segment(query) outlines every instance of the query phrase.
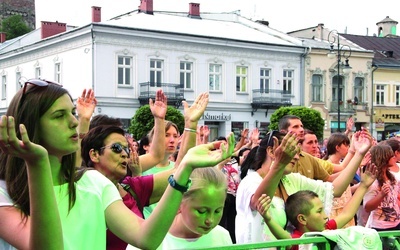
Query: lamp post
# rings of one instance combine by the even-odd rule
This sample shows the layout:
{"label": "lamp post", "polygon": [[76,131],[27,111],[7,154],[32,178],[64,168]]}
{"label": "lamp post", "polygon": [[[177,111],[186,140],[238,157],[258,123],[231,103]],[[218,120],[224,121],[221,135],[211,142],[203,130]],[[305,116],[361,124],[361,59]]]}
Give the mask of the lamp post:
{"label": "lamp post", "polygon": [[[336,57],[337,59],[337,90],[336,97],[337,95],[338,113],[338,132],[341,132],[340,123],[340,112],[341,98],[342,94],[340,90],[341,81],[340,76],[340,66],[342,66],[342,68],[343,74],[347,74],[351,72],[351,68],[349,64],[349,58],[351,54],[351,48],[347,45],[341,45],[340,42],[340,38],[337,30],[331,30],[328,35],[328,39],[327,39],[330,44],[330,50],[328,54],[327,53],[328,58],[332,59]],[[343,65],[342,62],[342,56],[345,60],[345,62]],[[336,44],[336,49],[335,47]]]}

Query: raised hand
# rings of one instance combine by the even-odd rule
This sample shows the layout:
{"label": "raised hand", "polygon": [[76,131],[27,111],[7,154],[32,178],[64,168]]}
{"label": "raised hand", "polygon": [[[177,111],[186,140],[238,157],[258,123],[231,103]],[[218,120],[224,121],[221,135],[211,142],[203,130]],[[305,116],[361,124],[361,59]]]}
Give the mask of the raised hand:
{"label": "raised hand", "polygon": [[355,149],[361,154],[365,155],[371,147],[373,143],[373,139],[371,135],[367,129],[366,128],[362,128],[362,130],[357,132],[353,135],[354,139],[352,137],[352,141]]}
{"label": "raised hand", "polygon": [[156,118],[166,119],[165,118],[165,117],[167,110],[167,98],[166,96],[161,89],[156,92],[156,97],[154,102],[152,99],[149,99],[149,104],[152,115]]}
{"label": "raised hand", "polygon": [[48,157],[48,153],[46,149],[40,145],[30,142],[25,126],[21,124],[19,127],[19,129],[21,136],[21,140],[17,139],[14,117],[2,115],[0,121],[0,148],[3,153],[20,158],[24,160],[28,163],[34,163],[47,157]]}
{"label": "raised hand", "polygon": [[257,205],[257,210],[264,219],[265,221],[269,221],[271,220],[271,216],[269,212],[269,210],[272,201],[270,197],[265,194],[263,194],[259,197]]}
{"label": "raised hand", "polygon": [[368,188],[368,186],[369,188],[376,179],[378,174],[378,170],[375,164],[372,163],[370,164],[365,165],[365,169],[363,169],[360,171],[361,179],[361,184]]}
{"label": "raised hand", "polygon": [[247,138],[249,133],[249,129],[248,128],[244,128],[246,129],[241,130],[241,138]]}
{"label": "raised hand", "polygon": [[[291,162],[294,156],[300,152],[299,144],[296,133],[290,132],[285,135],[280,145],[275,149],[274,154],[275,159],[273,160],[279,162],[280,167],[284,167]],[[273,137],[274,141],[274,145],[278,145],[278,139],[275,137]]]}
{"label": "raised hand", "polygon": [[217,141],[211,143],[198,145],[190,149],[183,158],[182,163],[192,168],[192,169],[204,167],[208,167],[215,166],[222,161],[232,156],[234,151],[235,143],[234,134],[230,133],[227,137],[227,142]]}
{"label": "raised hand", "polygon": [[259,135],[260,133],[258,128],[253,128],[253,129],[250,134],[250,140],[252,143],[252,147],[258,146],[260,142]]}
{"label": "raised hand", "polygon": [[81,96],[77,99],[76,104],[76,108],[79,119],[85,118],[90,119],[92,115],[97,104],[97,101],[94,95],[94,91],[91,89],[87,89],[89,90],[84,89]]}
{"label": "raised hand", "polygon": [[[204,113],[209,101],[209,94],[207,93],[201,93],[196,99],[193,104],[189,107],[188,103],[185,101],[182,102],[184,109],[184,114],[185,122],[195,122],[197,123],[198,121]],[[204,132],[204,126],[203,128],[203,134]]]}

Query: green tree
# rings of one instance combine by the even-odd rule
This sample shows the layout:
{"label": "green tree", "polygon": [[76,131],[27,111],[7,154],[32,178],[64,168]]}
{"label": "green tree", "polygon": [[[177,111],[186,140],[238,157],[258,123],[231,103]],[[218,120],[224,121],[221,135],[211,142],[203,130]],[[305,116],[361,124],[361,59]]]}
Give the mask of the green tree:
{"label": "green tree", "polygon": [[13,15],[3,20],[1,26],[1,31],[6,33],[6,36],[8,40],[25,34],[31,31],[29,27],[25,22],[21,15]]}
{"label": "green tree", "polygon": [[269,128],[271,130],[277,130],[279,121],[283,116],[288,115],[294,115],[298,116],[301,120],[303,124],[304,128],[312,130],[316,135],[318,139],[322,139],[323,137],[324,122],[319,111],[310,108],[304,107],[281,107],[274,112],[271,116]]}
{"label": "green tree", "polygon": [[[144,105],[138,109],[133,117],[132,117],[129,129],[128,130],[133,136],[134,138],[138,140],[148,133],[153,128],[154,124],[154,118],[151,112],[149,105]],[[166,119],[176,124],[180,131],[178,132],[182,133],[184,128],[184,118],[182,113],[174,107],[168,106],[165,120]]]}

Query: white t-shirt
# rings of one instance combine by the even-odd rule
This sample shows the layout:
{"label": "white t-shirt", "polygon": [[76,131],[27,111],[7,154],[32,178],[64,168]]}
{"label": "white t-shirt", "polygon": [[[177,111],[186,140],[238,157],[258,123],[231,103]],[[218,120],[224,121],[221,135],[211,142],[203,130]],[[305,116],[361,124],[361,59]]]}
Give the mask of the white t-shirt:
{"label": "white t-shirt", "polygon": [[[0,181],[0,207],[11,206],[13,206],[13,202],[9,196],[9,194],[8,194],[5,181],[1,180]],[[15,250],[15,248],[8,243],[2,239],[0,237],[0,249],[3,250]]]}
{"label": "white t-shirt", "polygon": [[[250,170],[246,177],[242,180],[238,188],[236,199],[236,210],[237,210],[235,231],[237,244],[263,242],[276,239],[269,230],[262,217],[257,210],[252,210],[250,207],[250,202],[252,197],[263,180],[260,175],[254,171]],[[326,213],[329,214],[332,207],[333,193],[333,188],[332,183],[318,180],[314,180],[297,173],[293,173],[283,177],[282,182],[288,195],[293,194],[301,190],[311,190],[317,193],[324,204]],[[282,228],[286,225],[286,216],[284,208],[284,201],[278,197],[273,197],[270,209],[271,216],[273,217]]]}
{"label": "white t-shirt", "polygon": [[229,246],[233,244],[230,236],[228,231],[221,226],[217,225],[214,229],[212,229],[209,233],[204,235],[199,238],[189,239],[179,238],[172,235],[168,232],[161,245],[156,249],[159,250],[183,249],[199,249],[207,247]]}
{"label": "white t-shirt", "polygon": [[102,174],[95,170],[87,170],[76,184],[76,202],[72,209],[68,211],[69,202],[67,193],[68,191],[68,184],[64,184],[60,186],[55,186],[54,189],[61,219],[64,238],[64,249],[69,249],[73,250],[80,249],[106,249],[106,232],[105,209],[112,203],[121,199],[118,190],[114,184]]}

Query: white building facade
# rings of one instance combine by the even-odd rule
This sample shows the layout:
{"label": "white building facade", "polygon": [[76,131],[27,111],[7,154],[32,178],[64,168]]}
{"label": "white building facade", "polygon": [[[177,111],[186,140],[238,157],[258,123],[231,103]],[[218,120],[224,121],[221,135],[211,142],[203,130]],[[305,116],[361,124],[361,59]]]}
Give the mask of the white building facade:
{"label": "white building facade", "polygon": [[210,92],[210,102],[199,124],[209,125],[211,131],[210,140],[214,140],[217,136],[223,136],[232,131],[239,134],[241,129],[259,127],[264,133],[269,123],[270,117],[276,108],[287,105],[299,106],[304,104],[304,59],[307,51],[301,41],[267,26],[244,18],[236,13],[214,14],[201,14],[198,4],[190,4],[188,13],[169,13],[153,11],[149,6],[140,6],[140,9],[105,22],[100,21],[100,7],[92,7],[93,22],[83,27],[69,27],[63,23],[42,22],[42,27],[21,37],[0,44],[0,73],[2,80],[0,111],[4,114],[14,94],[28,78],[42,78],[59,82],[77,99],[84,88],[93,88],[98,101],[98,105],[95,112],[121,118],[127,125],[137,109],[152,97],[157,89],[162,88],[173,105],[183,111],[179,104],[184,98],[190,105],[201,92]]}

